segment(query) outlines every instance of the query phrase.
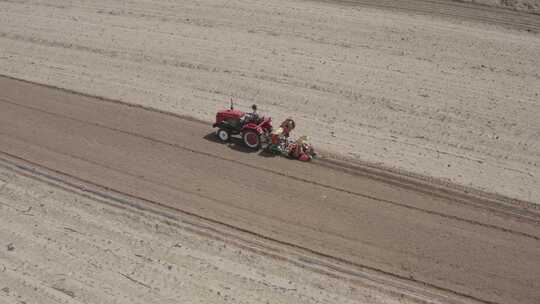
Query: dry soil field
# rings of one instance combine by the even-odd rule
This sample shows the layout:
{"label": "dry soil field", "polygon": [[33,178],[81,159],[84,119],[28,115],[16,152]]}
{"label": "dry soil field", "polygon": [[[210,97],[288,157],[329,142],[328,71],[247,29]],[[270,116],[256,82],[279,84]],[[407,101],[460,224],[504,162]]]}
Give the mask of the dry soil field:
{"label": "dry soil field", "polygon": [[[433,303],[538,304],[540,297],[540,206],[533,204],[511,204],[430,184],[384,171],[326,160],[316,160],[309,164],[263,153],[250,153],[236,143],[220,144],[204,122],[121,103],[88,97],[0,76],[0,162],[14,171],[100,199],[83,201],[95,209],[113,199],[117,206],[156,210],[169,216],[168,225],[186,224],[182,218],[190,218],[190,226],[203,227],[228,245],[246,243],[258,255],[277,257],[277,264],[296,273],[295,265],[306,270],[297,274],[301,279],[310,277],[309,271],[321,274],[320,295],[334,286],[324,278],[330,276],[359,292],[350,296],[359,303],[373,303],[367,296],[373,293],[373,286],[384,294],[397,295],[398,299]],[[110,235],[111,239],[97,239],[101,251],[115,253],[119,256],[95,254],[88,265],[81,262],[89,256],[79,234],[88,227],[86,217],[76,204],[82,201],[77,197],[67,202],[36,194],[36,201],[7,191],[1,208],[0,242],[6,246],[0,270],[7,268],[11,277],[33,277],[43,287],[35,293],[50,296],[51,283],[57,274],[75,276],[80,285],[58,286],[78,301],[101,303],[123,298],[121,285],[111,286],[111,295],[96,294],[92,283],[95,275],[84,267],[114,264],[123,267],[112,277],[115,282],[121,276],[147,289],[158,288],[166,293],[181,292],[183,284],[199,285],[207,276],[188,278],[184,270],[174,276],[179,279],[170,283],[167,271],[160,267],[152,274],[137,272],[139,260],[132,257],[154,250],[162,242],[170,244],[182,237],[181,231],[173,230],[164,242],[152,216],[132,216],[134,224],[107,207],[92,217],[102,225],[82,235]],[[232,282],[235,299],[265,298],[268,290],[239,284],[252,270],[232,264],[237,273],[220,273]],[[131,242],[132,236],[126,233],[114,236],[109,226],[114,224],[119,229],[136,225],[142,221],[149,224],[137,231],[156,242],[131,243],[117,250],[122,242]],[[58,258],[62,252],[71,256],[75,262],[64,267],[53,265],[44,273],[40,272],[44,256]],[[35,191],[33,185],[9,174],[5,181],[7,190],[15,188],[19,194]],[[340,304],[348,299],[348,287],[337,287],[339,295],[306,300]],[[9,283],[10,292],[26,295],[25,280]],[[66,222],[65,229],[46,230],[50,221]],[[291,291],[299,299],[319,292],[315,287],[301,296]],[[162,299],[161,293],[152,293],[143,299]],[[194,257],[207,257],[207,252],[192,252]],[[193,246],[190,241],[180,241],[184,249]],[[158,250],[149,260],[163,259]],[[73,238],[57,238],[58,230]],[[27,257],[18,264],[10,258]],[[17,249],[16,256],[11,255],[10,244]],[[81,264],[72,273],[66,268]],[[188,293],[188,302],[199,297]]]}
{"label": "dry soil field", "polygon": [[111,199],[97,202],[95,197],[87,197],[21,175],[2,164],[0,168],[0,239],[0,303],[12,304],[85,303],[285,303],[417,303],[407,298],[375,287],[336,278],[332,273],[317,272],[294,260],[286,261],[290,256],[266,251],[267,255],[260,255],[261,247],[229,239],[207,227],[190,223],[191,218],[183,216],[173,222],[170,218],[131,208],[119,209]]}
{"label": "dry soil field", "polygon": [[[432,303],[535,304],[540,302],[540,82],[540,15],[449,1],[342,0],[338,1],[226,0],[121,0],[0,0],[0,75],[0,100],[0,303]],[[217,144],[208,123],[231,97],[244,109],[255,103],[278,121],[292,115],[298,122],[297,133],[306,133],[324,154],[347,161],[323,160],[309,164],[247,152],[234,144]],[[478,1],[482,3],[535,12],[539,1]],[[14,79],[22,79],[115,100],[98,99]],[[500,200],[460,186],[471,187],[525,201]],[[453,188],[442,187],[440,183],[452,182]]]}
{"label": "dry soil field", "polygon": [[[529,201],[540,203],[540,17],[484,7],[474,9],[464,4],[448,6],[446,2],[396,1],[402,9],[370,8],[370,1],[315,2],[309,1],[202,0],[198,1],[62,1],[58,0],[26,1],[0,1],[0,73],[11,76],[160,109],[211,121],[216,110],[226,106],[231,96],[241,108],[255,103],[278,121],[292,115],[297,119],[299,133],[306,133],[319,148],[359,161],[433,177]],[[389,1],[375,1],[378,6],[393,6]]]}
{"label": "dry soil field", "polygon": [[471,2],[486,5],[505,8],[510,9],[527,12],[539,14],[540,12],[540,0],[460,0],[463,2]]}

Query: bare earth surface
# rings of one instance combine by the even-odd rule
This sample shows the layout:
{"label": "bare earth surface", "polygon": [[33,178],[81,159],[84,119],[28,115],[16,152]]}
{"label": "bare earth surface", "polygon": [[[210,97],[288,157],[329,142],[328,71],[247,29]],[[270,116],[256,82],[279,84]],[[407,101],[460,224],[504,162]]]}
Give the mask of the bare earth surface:
{"label": "bare earth surface", "polygon": [[[216,225],[233,228],[260,239],[265,246],[275,243],[338,263],[339,267],[326,267],[357,278],[387,277],[385,285],[399,288],[405,294],[428,295],[445,303],[466,302],[534,304],[540,302],[540,212],[533,203],[528,208],[501,204],[399,178],[357,170],[326,162],[309,164],[242,151],[236,144],[224,145],[215,142],[207,124],[122,104],[99,100],[0,77],[0,149],[3,161],[38,175],[44,169],[57,175],[60,182],[80,184],[80,189],[116,193],[157,206],[180,212]],[[9,176],[3,180],[0,240],[14,245],[22,260],[5,246],[0,253],[3,284],[19,279],[8,286],[16,294],[23,294],[41,279],[50,282],[30,294],[53,296],[54,286],[82,297],[114,297],[118,295],[137,296],[129,290],[141,282],[140,292],[159,288],[158,297],[175,296],[174,280],[218,298],[222,279],[214,279],[206,289],[192,282],[183,281],[193,265],[183,273],[167,257],[176,255],[181,263],[198,263],[196,259],[184,256],[193,251],[173,248],[177,231],[145,218],[93,205],[84,199],[79,207],[69,195],[60,194],[42,195],[44,186],[24,186],[29,183]],[[301,287],[287,287],[287,279],[273,277],[264,282],[259,273],[250,286],[266,285],[261,291],[291,304],[289,296],[315,302],[343,303],[348,299],[364,301],[355,294],[335,286],[327,278],[314,275],[314,282],[307,278]],[[235,263],[248,263],[238,272],[285,267],[267,261],[259,265],[241,260],[217,265],[211,277],[236,268]],[[192,255],[204,254],[200,266],[219,262],[215,253],[204,253],[220,247],[220,243],[214,243]],[[70,279],[65,270],[86,257],[89,262],[72,271],[83,277]],[[100,287],[102,274],[119,286],[94,294]],[[323,280],[320,298],[301,298],[312,293],[317,280]],[[244,285],[233,285],[228,295],[244,299],[236,290]],[[276,286],[297,290],[276,295]],[[323,265],[310,258],[301,258],[304,264]],[[102,257],[97,259],[106,265],[92,265],[93,257]],[[297,270],[289,268],[282,275],[286,278]],[[362,296],[379,293],[368,290]],[[157,230],[147,230],[155,224],[159,226]],[[180,231],[179,238],[190,236]],[[167,265],[175,267],[170,275]],[[300,268],[299,280],[305,274]],[[134,217],[134,224],[125,217]],[[140,272],[136,262],[142,263]]]}
{"label": "bare earth surface", "polygon": [[327,274],[315,272],[302,266],[260,254],[219,235],[204,227],[191,225],[185,216],[172,225],[169,218],[131,209],[123,210],[22,176],[2,166],[0,168],[0,281],[0,303],[16,304],[82,303],[338,303],[411,303],[410,300],[386,293],[369,286],[340,279]]}
{"label": "bare earth surface", "polygon": [[471,2],[486,5],[493,6],[522,11],[533,13],[540,14],[540,0],[458,0],[464,2]]}
{"label": "bare earth surface", "polygon": [[300,133],[308,134],[319,148],[361,161],[434,177],[540,204],[540,16],[446,1],[257,1],[253,0],[149,1],[0,1],[0,73],[11,76],[138,104],[210,121],[216,109],[224,107],[232,95],[241,107],[256,103],[278,121],[290,115],[297,119]]}

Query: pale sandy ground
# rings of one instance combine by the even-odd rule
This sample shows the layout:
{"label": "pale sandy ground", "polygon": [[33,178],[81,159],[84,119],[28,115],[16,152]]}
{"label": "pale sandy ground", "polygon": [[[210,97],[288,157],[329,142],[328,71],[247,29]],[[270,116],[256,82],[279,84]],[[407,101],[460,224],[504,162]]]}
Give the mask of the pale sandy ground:
{"label": "pale sandy ground", "polygon": [[252,252],[229,241],[225,242],[201,235],[195,231],[197,227],[182,223],[175,227],[169,219],[152,213],[130,209],[119,209],[14,173],[0,165],[0,303],[14,304],[78,303],[331,303],[411,303],[407,299],[370,287],[309,270],[296,265]]}
{"label": "pale sandy ground", "polygon": [[486,5],[522,11],[539,14],[540,12],[540,0],[457,0],[463,2],[471,2]]}
{"label": "pale sandy ground", "polygon": [[308,134],[318,147],[366,162],[439,178],[516,198],[540,203],[540,37],[538,33],[514,30],[495,25],[328,3],[304,1],[207,0],[193,1],[75,1],[46,0],[42,1],[0,1],[0,73],[29,80],[184,114],[211,121],[216,110],[226,106],[229,98],[234,95],[239,107],[246,107],[255,102],[278,121],[292,114],[298,121],[298,133]]}

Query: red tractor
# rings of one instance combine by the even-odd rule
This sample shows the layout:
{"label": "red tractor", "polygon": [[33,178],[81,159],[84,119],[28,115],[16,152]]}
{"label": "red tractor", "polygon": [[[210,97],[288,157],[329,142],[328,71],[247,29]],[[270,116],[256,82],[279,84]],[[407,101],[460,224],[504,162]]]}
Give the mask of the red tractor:
{"label": "red tractor", "polygon": [[264,144],[268,143],[272,129],[272,121],[270,117],[260,117],[256,112],[256,105],[252,105],[253,113],[246,113],[235,109],[231,100],[231,105],[230,109],[219,111],[216,115],[216,121],[213,125],[214,128],[218,128],[216,133],[219,140],[225,142],[229,141],[232,136],[240,136],[247,147],[251,149],[257,150]]}

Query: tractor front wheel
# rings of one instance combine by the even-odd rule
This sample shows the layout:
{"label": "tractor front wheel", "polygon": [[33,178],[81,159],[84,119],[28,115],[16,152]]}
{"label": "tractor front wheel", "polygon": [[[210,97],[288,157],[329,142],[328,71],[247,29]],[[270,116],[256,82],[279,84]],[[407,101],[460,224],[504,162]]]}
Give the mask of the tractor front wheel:
{"label": "tractor front wheel", "polygon": [[227,130],[223,129],[219,129],[216,134],[220,141],[225,142],[229,141],[230,137],[230,133]]}
{"label": "tractor front wheel", "polygon": [[247,131],[243,133],[243,139],[244,143],[248,148],[257,150],[258,149],[259,149],[261,142],[260,136],[255,132],[253,131]]}

